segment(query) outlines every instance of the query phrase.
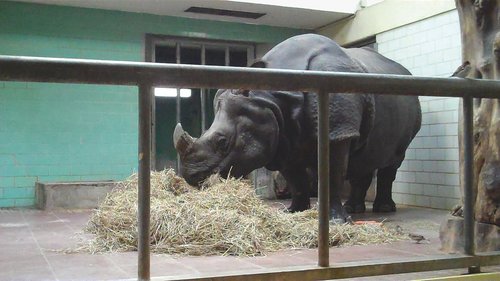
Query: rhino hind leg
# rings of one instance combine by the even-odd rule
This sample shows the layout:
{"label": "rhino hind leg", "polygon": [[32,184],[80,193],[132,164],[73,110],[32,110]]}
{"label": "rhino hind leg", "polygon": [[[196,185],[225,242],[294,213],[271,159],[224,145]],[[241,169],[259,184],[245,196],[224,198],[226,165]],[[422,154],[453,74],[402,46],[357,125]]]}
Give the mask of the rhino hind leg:
{"label": "rhino hind leg", "polygon": [[351,189],[348,200],[344,204],[344,208],[347,213],[362,213],[366,212],[365,199],[367,191],[370,186],[373,177],[373,173],[371,173],[361,177],[352,178],[349,180],[351,187]]}
{"label": "rhino hind leg", "polygon": [[309,195],[310,186],[309,177],[307,173],[305,168],[293,167],[280,171],[286,181],[290,191],[292,199],[291,205],[287,208],[289,212],[298,212],[306,210],[310,208],[310,193]]}
{"label": "rhino hind leg", "polygon": [[396,205],[392,198],[392,185],[397,173],[397,168],[391,167],[386,167],[388,168],[379,169],[377,173],[377,192],[375,200],[373,206],[373,212],[396,212]]}
{"label": "rhino hind leg", "polygon": [[350,218],[346,212],[341,202],[340,193],[343,188],[344,181],[345,181],[348,163],[348,158],[351,139],[344,139],[346,140],[336,141],[330,144],[331,157],[330,158],[330,215],[330,220],[335,223],[343,223],[350,220]]}

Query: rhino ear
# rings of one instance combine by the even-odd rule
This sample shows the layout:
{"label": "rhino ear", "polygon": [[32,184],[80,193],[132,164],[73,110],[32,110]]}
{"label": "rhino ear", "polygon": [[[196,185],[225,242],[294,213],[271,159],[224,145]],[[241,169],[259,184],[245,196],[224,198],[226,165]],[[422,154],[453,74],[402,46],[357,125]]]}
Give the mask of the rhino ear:
{"label": "rhino ear", "polygon": [[256,61],[250,65],[250,67],[255,68],[267,68],[267,63],[261,60],[258,60]]}

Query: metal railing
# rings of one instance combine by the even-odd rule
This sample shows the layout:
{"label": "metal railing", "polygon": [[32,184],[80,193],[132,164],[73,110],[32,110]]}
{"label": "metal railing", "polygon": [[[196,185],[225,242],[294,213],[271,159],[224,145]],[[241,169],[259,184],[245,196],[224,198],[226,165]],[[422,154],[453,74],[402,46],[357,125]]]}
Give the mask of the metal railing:
{"label": "metal railing", "polygon": [[[138,257],[138,280],[150,280],[150,251],[149,247],[150,201],[151,116],[152,88],[156,86],[214,88],[302,91],[318,93],[319,111],[318,153],[319,201],[319,242],[318,267],[276,269],[258,272],[250,272],[227,276],[209,276],[182,278],[176,280],[315,280],[353,277],[468,267],[471,273],[480,266],[500,264],[500,256],[498,252],[476,255],[474,245],[472,186],[473,181],[472,120],[473,116],[472,97],[500,98],[500,81],[455,78],[417,77],[413,76],[288,70],[242,68],[229,67],[89,60],[5,56],[0,56],[0,80],[9,81],[134,85],[139,87],[139,176],[138,220],[139,234]],[[464,207],[465,233],[465,255],[408,259],[381,263],[372,262],[354,263],[330,266],[329,262],[328,231],[329,227],[328,210],[328,191],[329,153],[323,153],[323,149],[328,149],[328,101],[327,92],[384,94],[397,95],[462,97],[463,101],[463,132],[465,201]]]}

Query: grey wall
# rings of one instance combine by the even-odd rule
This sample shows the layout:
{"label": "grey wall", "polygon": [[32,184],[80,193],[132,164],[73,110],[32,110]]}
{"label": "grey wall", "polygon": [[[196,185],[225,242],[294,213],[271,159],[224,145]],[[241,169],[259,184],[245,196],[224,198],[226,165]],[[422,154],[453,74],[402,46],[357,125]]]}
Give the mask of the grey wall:
{"label": "grey wall", "polygon": [[[406,159],[399,171],[395,182],[393,195],[396,203],[444,209],[449,209],[460,202],[458,151],[458,114],[459,98],[428,97],[422,96],[420,98],[423,113],[422,128],[408,149]],[[461,47],[460,30],[457,11],[453,10],[427,19],[391,30],[377,35],[378,51],[382,54],[402,64],[416,76],[450,76],[461,63]]]}

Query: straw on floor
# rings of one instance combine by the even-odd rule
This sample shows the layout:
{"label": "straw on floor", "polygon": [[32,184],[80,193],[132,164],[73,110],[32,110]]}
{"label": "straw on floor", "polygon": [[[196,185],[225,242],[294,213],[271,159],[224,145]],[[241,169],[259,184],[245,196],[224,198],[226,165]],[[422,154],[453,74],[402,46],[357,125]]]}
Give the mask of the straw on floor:
{"label": "straw on floor", "polygon": [[[209,178],[200,190],[191,187],[181,178],[175,175],[173,169],[151,173],[151,228],[150,232],[152,252],[159,253],[191,255],[230,255],[253,256],[283,249],[317,247],[318,217],[316,208],[298,213],[287,213],[266,203],[257,197],[250,183],[246,180],[234,179],[222,179],[216,176]],[[129,179],[119,183],[92,215],[85,230],[94,235],[84,248],[92,252],[137,250],[137,175],[133,174]],[[381,224],[339,224],[330,226],[330,245],[379,244],[406,238],[394,230],[388,229]]]}

